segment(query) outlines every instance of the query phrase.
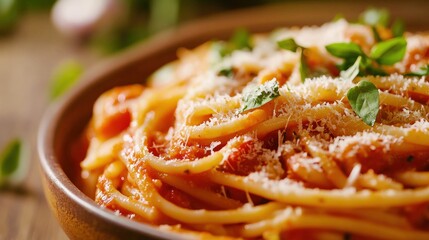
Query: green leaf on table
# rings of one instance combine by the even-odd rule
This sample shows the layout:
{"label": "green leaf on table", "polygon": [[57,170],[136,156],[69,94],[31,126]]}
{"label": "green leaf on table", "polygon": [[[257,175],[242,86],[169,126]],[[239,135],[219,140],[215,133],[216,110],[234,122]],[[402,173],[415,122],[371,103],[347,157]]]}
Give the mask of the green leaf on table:
{"label": "green leaf on table", "polygon": [[334,56],[345,59],[349,59],[350,58],[355,59],[359,56],[365,55],[364,54],[364,53],[359,45],[355,43],[349,42],[351,43],[341,42],[339,43],[333,43],[326,46],[325,47],[328,52]]}
{"label": "green leaf on table", "polygon": [[288,50],[294,52],[296,52],[298,48],[304,48],[297,44],[293,38],[289,38],[287,39],[281,40],[277,42],[278,47],[282,49]]}
{"label": "green leaf on table", "polygon": [[405,29],[405,23],[401,20],[396,20],[392,25],[391,30],[394,37],[400,37],[404,35]]}
{"label": "green leaf on table", "polygon": [[15,172],[16,172],[19,166],[22,153],[22,144],[20,140],[18,139],[14,139],[4,148],[0,156],[0,179],[5,178],[11,175]]}
{"label": "green leaf on table", "polygon": [[359,17],[359,22],[363,24],[366,24],[371,26],[375,26],[380,25],[386,27],[388,26],[390,19],[390,14],[388,10],[384,9],[372,8],[370,8],[361,13]]}
{"label": "green leaf on table", "polygon": [[372,47],[371,51],[370,56],[373,59],[378,63],[384,65],[392,65],[402,60],[405,55],[407,43],[404,37],[398,37],[392,39],[381,42]]}
{"label": "green leaf on table", "polygon": [[252,109],[257,108],[271,101],[279,96],[280,96],[278,83],[276,79],[271,79],[273,80],[268,81],[263,84],[253,88],[244,91],[242,100],[244,104],[241,110],[241,112]]}
{"label": "green leaf on table", "polygon": [[363,80],[358,83],[355,87],[350,88],[347,93],[347,97],[350,104],[353,110],[367,125],[372,126],[374,125],[379,109],[379,92],[375,85],[369,81]]}
{"label": "green leaf on table", "polygon": [[412,72],[404,74],[406,76],[429,76],[429,64],[427,65],[422,67],[417,71]]}
{"label": "green leaf on table", "polygon": [[68,60],[60,65],[56,70],[53,75],[51,84],[50,95],[51,99],[55,99],[62,95],[71,87],[75,84],[83,72],[83,66],[75,60]]}
{"label": "green leaf on table", "polygon": [[356,60],[354,64],[349,68],[347,70],[343,71],[340,72],[340,77],[345,80],[351,82],[359,73],[359,69],[362,57],[360,55]]}

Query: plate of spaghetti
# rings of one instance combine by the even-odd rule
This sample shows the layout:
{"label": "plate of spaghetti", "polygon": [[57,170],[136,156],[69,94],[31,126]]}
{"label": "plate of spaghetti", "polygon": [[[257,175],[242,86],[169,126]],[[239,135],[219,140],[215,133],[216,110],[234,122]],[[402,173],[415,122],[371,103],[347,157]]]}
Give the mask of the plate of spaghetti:
{"label": "plate of spaghetti", "polygon": [[406,31],[401,21],[384,20],[379,10],[371,9],[361,15],[357,23],[340,18],[316,26],[281,27],[266,33],[253,34],[244,29],[238,29],[226,40],[210,40],[192,49],[179,49],[177,59],[163,66],[148,77],[146,83],[116,86],[98,96],[92,108],[92,115],[78,141],[73,144],[73,162],[78,163],[76,185],[112,219],[117,218],[174,235],[157,237],[194,239],[429,239],[429,34]]}

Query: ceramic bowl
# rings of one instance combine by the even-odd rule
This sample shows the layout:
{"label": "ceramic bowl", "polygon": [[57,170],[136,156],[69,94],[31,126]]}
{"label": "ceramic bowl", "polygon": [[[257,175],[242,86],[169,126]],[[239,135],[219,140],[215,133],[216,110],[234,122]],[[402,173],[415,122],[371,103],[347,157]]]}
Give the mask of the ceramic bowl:
{"label": "ceramic bowl", "polygon": [[[356,19],[358,14],[366,8],[367,3],[346,1],[339,3],[331,2],[282,4],[236,11],[203,19],[160,34],[141,44],[103,63],[92,69],[80,80],[80,84],[73,89],[57,103],[49,108],[41,124],[38,137],[38,145],[42,174],[42,180],[46,197],[51,208],[68,237],[74,239],[181,239],[180,235],[160,230],[150,225],[136,222],[117,216],[111,212],[98,206],[72,183],[73,175],[77,172],[70,156],[72,142],[81,133],[91,117],[92,107],[98,96],[105,91],[115,86],[137,83],[143,83],[149,75],[164,64],[176,59],[176,50],[181,47],[192,48],[210,39],[225,39],[238,27],[244,27],[253,32],[266,32],[279,27],[286,27],[318,24],[331,20],[336,13],[341,13],[351,19]],[[428,3],[421,1],[421,7],[411,4],[407,2],[391,2],[383,4],[396,16],[403,18],[412,29],[427,29],[428,23],[427,15]]]}

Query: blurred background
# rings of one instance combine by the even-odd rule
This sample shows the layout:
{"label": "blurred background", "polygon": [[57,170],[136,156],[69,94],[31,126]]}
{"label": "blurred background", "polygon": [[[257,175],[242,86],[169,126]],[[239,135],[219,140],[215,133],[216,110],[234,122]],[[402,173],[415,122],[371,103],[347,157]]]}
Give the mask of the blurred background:
{"label": "blurred background", "polygon": [[[0,0],[0,208],[0,240],[7,239],[67,239],[53,217],[45,201],[39,179],[36,144],[37,129],[44,112],[49,105],[57,101],[59,97],[78,81],[79,77],[87,70],[104,59],[113,57],[137,43],[143,42],[154,34],[201,18],[231,10],[275,4],[300,4],[311,3],[333,5],[337,1],[261,0],[57,0]],[[406,11],[411,16],[413,10],[426,11],[428,4],[421,5],[426,1],[406,1],[410,4]],[[379,6],[391,1],[366,1],[361,5],[370,6]],[[317,13],[318,9],[309,9],[308,18],[311,23],[311,12]],[[427,26],[428,18],[421,20]],[[332,19],[338,12],[331,12]],[[349,12],[356,11],[349,8]]]}

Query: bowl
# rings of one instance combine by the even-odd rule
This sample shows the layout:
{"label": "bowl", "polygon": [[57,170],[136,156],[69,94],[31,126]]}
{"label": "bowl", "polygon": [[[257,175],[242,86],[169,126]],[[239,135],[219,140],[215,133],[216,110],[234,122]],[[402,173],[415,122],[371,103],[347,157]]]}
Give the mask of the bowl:
{"label": "bowl", "polygon": [[[181,47],[192,48],[210,39],[225,39],[238,27],[244,27],[253,32],[260,32],[269,31],[280,26],[311,25],[318,24],[331,20],[336,13],[341,13],[350,19],[356,19],[358,14],[366,8],[367,3],[345,2],[337,3],[333,2],[317,3],[308,3],[280,4],[231,12],[186,24],[178,28],[162,33],[139,45],[103,63],[92,69],[80,80],[80,84],[73,89],[58,102],[50,107],[43,118],[38,135],[38,146],[44,191],[50,207],[65,232],[70,239],[143,239],[182,239],[182,235],[161,230],[151,225],[135,222],[125,218],[116,216],[113,212],[101,208],[90,198],[83,193],[73,182],[73,176],[78,170],[70,155],[72,143],[83,131],[91,116],[92,107],[97,97],[107,90],[115,86],[137,83],[143,83],[148,76],[158,68],[176,58],[176,50]],[[429,26],[426,14],[429,4],[423,1],[412,4],[394,1],[383,5],[391,11],[392,15],[406,20],[409,30],[421,30]]]}

